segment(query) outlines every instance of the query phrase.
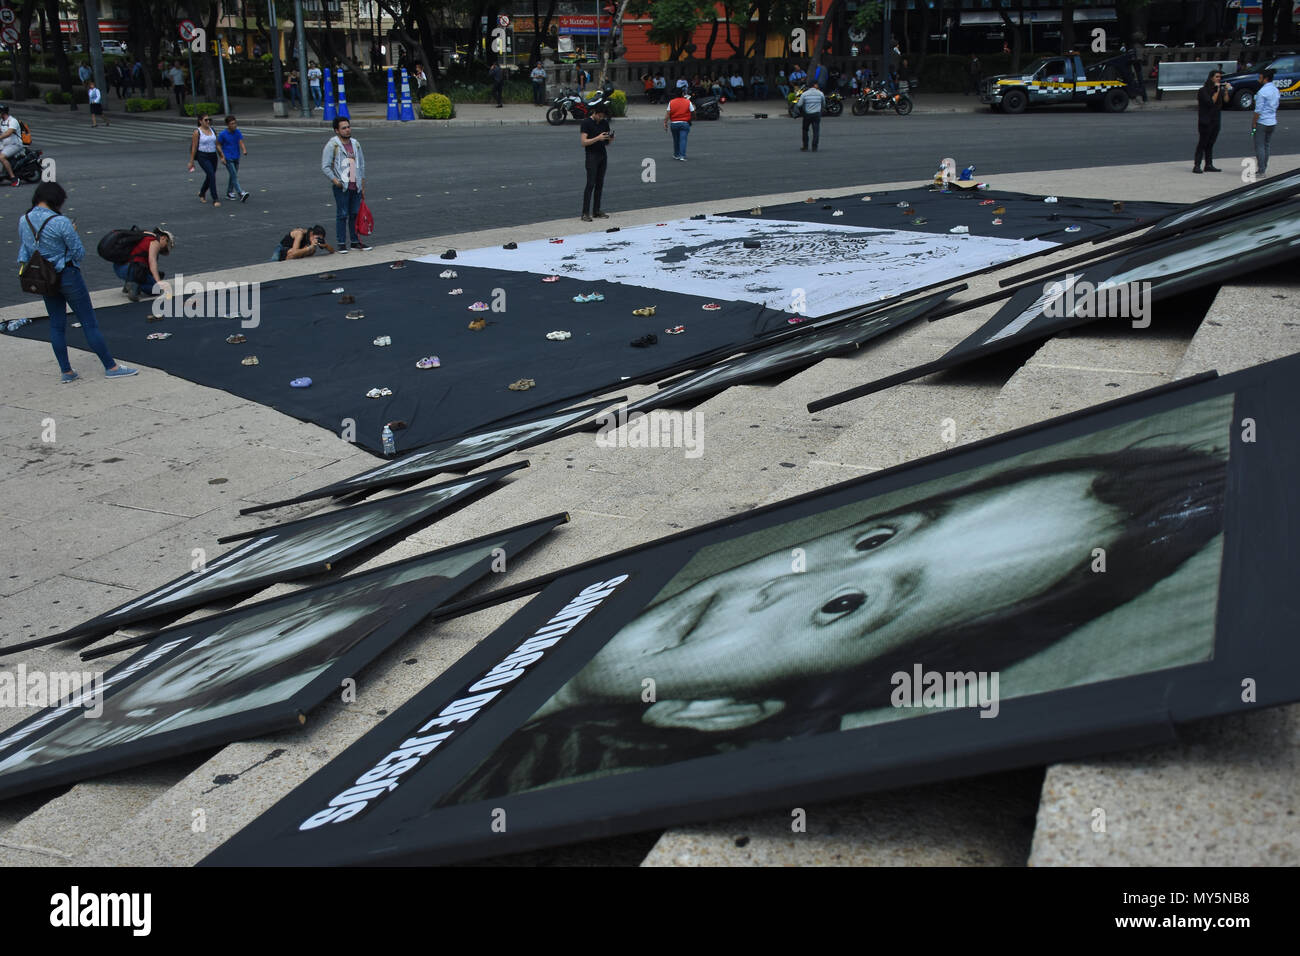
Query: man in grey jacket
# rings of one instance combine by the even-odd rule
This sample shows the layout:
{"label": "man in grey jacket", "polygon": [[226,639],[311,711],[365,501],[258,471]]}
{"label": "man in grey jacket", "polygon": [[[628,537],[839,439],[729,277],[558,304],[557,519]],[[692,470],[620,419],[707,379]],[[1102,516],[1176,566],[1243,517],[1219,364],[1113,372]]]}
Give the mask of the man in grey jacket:
{"label": "man in grey jacket", "polygon": [[364,192],[365,180],[365,160],[360,143],[351,136],[350,120],[338,116],[333,123],[336,135],[326,143],[322,154],[321,169],[325,176],[331,180],[337,207],[336,236],[339,254],[346,254],[350,248],[366,252],[371,248],[360,240],[357,231],[357,218]]}
{"label": "man in grey jacket", "polygon": [[825,99],[817,81],[813,79],[796,101],[797,110],[802,114],[802,144],[801,151],[809,151],[809,129],[812,128],[812,140],[811,147],[812,151],[817,151],[819,142],[820,121]]}

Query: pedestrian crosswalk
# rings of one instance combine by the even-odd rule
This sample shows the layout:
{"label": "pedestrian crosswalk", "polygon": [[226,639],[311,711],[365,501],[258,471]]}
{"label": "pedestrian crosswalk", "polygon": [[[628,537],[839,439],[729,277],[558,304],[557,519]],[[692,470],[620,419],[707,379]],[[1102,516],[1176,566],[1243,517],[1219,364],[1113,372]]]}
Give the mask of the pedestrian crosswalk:
{"label": "pedestrian crosswalk", "polygon": [[[38,114],[28,121],[32,129],[33,145],[40,150],[53,146],[69,146],[106,143],[119,144],[154,142],[179,142],[189,136],[195,128],[194,121],[132,120],[110,114],[111,125],[94,128],[90,126],[88,113],[84,113],[84,122],[78,123],[68,120],[50,121]],[[240,126],[246,138],[253,139],[271,136],[296,135],[321,136],[321,130],[308,127],[286,127]]]}

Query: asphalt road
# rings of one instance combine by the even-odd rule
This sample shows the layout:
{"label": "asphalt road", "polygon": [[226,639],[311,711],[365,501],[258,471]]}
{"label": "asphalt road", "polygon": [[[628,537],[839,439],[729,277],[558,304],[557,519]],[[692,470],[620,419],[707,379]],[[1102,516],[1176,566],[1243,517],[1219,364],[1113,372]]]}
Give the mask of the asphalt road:
{"label": "asphalt road", "polygon": [[[769,110],[769,120],[735,117],[695,124],[690,136],[688,163],[672,162],[670,137],[656,122],[616,122],[604,203],[607,211],[694,201],[709,202],[711,213],[727,210],[732,199],[766,193],[904,180],[928,181],[943,156],[954,156],[959,167],[975,162],[980,175],[1190,159],[1195,143],[1195,113],[1182,110],[1131,111],[1116,116],[1073,110],[1006,116],[984,112],[825,118],[820,152],[799,152],[799,122]],[[119,121],[99,143],[84,114],[42,113],[40,126],[65,142],[46,148],[70,197],[67,208],[90,248],[108,228],[163,225],[177,233],[178,246],[167,271],[193,272],[266,261],[281,237],[291,226],[321,222],[333,237],[334,203],[318,162],[326,135],[298,130],[249,135],[239,178],[252,195],[245,204],[201,205],[195,199],[201,178],[186,172],[189,136],[181,126],[146,130],[147,121]],[[583,177],[577,125],[441,128],[419,123],[358,131],[368,160],[368,198],[377,219],[377,242],[391,242],[579,215]],[[1232,170],[1249,147],[1249,114],[1226,113],[1220,138],[1221,165]],[[30,202],[31,188],[0,189],[0,230],[16,259],[16,221]],[[116,283],[108,265],[91,253],[85,269],[91,289]],[[643,182],[643,161],[656,160],[654,182]],[[84,128],[86,143],[68,143],[66,133]]]}

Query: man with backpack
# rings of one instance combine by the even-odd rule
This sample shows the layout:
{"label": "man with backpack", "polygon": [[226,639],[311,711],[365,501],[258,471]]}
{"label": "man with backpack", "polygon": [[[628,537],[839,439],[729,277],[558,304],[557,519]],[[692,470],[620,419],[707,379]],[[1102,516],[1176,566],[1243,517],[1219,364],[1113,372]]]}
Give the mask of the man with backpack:
{"label": "man with backpack", "polygon": [[143,295],[154,295],[170,291],[158,262],[158,255],[168,255],[174,247],[174,238],[171,233],[160,228],[148,232],[133,228],[112,230],[99,241],[97,251],[101,257],[113,264],[114,271],[124,282],[123,290],[132,301],[139,301]]}

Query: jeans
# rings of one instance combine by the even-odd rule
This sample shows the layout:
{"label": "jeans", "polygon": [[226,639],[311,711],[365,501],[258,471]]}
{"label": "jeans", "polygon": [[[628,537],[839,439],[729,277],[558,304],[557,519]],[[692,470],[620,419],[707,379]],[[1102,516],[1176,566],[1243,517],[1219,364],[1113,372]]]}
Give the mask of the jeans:
{"label": "jeans", "polygon": [[226,166],[228,174],[228,194],[239,196],[243,193],[238,178],[238,171],[239,159],[228,159],[226,161]]}
{"label": "jeans", "polygon": [[812,128],[812,138],[811,145],[813,150],[817,150],[819,143],[820,121],[821,117],[821,113],[811,114],[804,113],[802,123],[802,144],[805,149],[809,144],[809,129]]}
{"label": "jeans", "polygon": [[545,105],[545,82],[541,82],[533,81],[533,94],[534,104],[538,106]]}
{"label": "jeans", "polygon": [[1256,128],[1254,136],[1255,153],[1257,161],[1257,178],[1261,179],[1265,177],[1270,151],[1270,140],[1277,125],[1268,126],[1260,124]]}
{"label": "jeans", "polygon": [[778,84],[778,89],[780,92],[783,99],[787,99],[789,95],[790,91],[790,86],[782,84]]}
{"label": "jeans", "polygon": [[493,83],[492,87],[491,94],[497,105],[502,106],[503,83]]}
{"label": "jeans", "polygon": [[347,248],[350,234],[351,243],[360,243],[356,227],[357,217],[360,208],[361,194],[359,189],[352,190],[345,187],[333,186],[334,196],[337,208],[336,231],[337,245],[341,248]]}
{"label": "jeans", "polygon": [[77,265],[68,264],[60,275],[61,294],[45,295],[44,300],[50,323],[51,344],[61,371],[66,373],[71,371],[66,342],[66,307],[71,307],[76,318],[80,323],[87,343],[99,358],[106,371],[116,364],[99,329],[86,284]]}
{"label": "jeans", "polygon": [[199,193],[200,198],[204,196],[206,192],[210,191],[214,201],[219,200],[215,174],[218,160],[216,153],[197,152],[196,157],[197,164],[203,171],[205,179]]}
{"label": "jeans", "polygon": [[323,103],[323,94],[322,87],[312,85],[314,86],[310,86],[310,93],[314,106],[318,108],[322,107]]}
{"label": "jeans", "polygon": [[[157,295],[161,291],[148,269],[144,264],[136,262],[130,262],[121,264],[114,264],[113,269],[116,275],[125,282],[136,282],[139,286],[142,293],[149,295]],[[160,276],[166,274],[160,272]]]}
{"label": "jeans", "polygon": [[604,178],[607,167],[607,157],[603,151],[599,152],[589,146],[587,150],[585,160],[587,176],[583,199],[583,207],[582,211],[584,215],[594,212],[600,212]]}
{"label": "jeans", "polygon": [[673,140],[674,158],[680,157],[684,158],[686,154],[687,141],[690,128],[690,122],[683,122],[677,121],[670,124],[670,128]]}

